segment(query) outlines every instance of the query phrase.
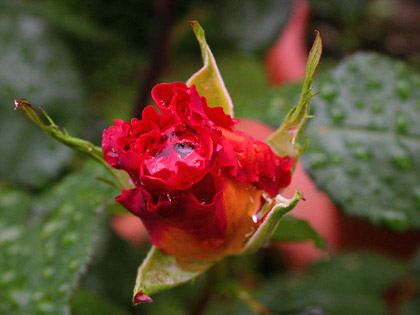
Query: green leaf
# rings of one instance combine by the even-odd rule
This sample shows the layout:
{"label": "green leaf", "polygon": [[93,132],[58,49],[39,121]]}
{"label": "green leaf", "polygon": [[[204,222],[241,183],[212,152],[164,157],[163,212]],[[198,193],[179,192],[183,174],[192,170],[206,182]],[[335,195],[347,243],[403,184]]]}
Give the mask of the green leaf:
{"label": "green leaf", "polygon": [[187,81],[187,86],[195,85],[200,96],[206,97],[208,105],[211,107],[215,107],[219,106],[223,108],[224,112],[229,115],[233,116],[233,105],[230,97],[219,71],[213,55],[205,39],[204,31],[197,21],[192,21],[190,22],[201,49],[204,66]]}
{"label": "green leaf", "polygon": [[258,301],[267,307],[274,314],[289,314],[304,309],[317,309],[316,314],[388,314],[384,297],[389,290],[406,276],[408,267],[404,264],[383,256],[364,254],[345,254],[333,257],[330,261],[320,262],[312,266],[306,274],[271,277],[263,286],[262,290],[256,297]]}
{"label": "green leaf", "polygon": [[[60,131],[58,127],[45,111],[40,109],[44,116],[49,121],[50,125],[46,125],[35,111],[29,102],[25,99],[21,99],[19,100],[15,100],[15,109],[21,109],[27,117],[30,120],[41,128],[46,134],[50,136],[58,142],[73,149],[90,157],[94,160],[102,165],[117,181],[116,188],[121,189],[131,189],[131,182],[126,174],[111,167],[104,159],[102,149],[94,145],[88,141],[72,137],[64,129],[64,133]],[[109,179],[99,178],[104,182],[112,186],[115,183]]]}
{"label": "green leaf", "polygon": [[148,295],[149,295],[183,284],[195,278],[214,264],[209,262],[197,263],[199,262],[179,262],[174,256],[166,254],[156,247],[152,246],[147,256],[144,260],[139,268],[133,293],[133,304],[136,305],[142,303],[154,303]]}
{"label": "green leaf", "polygon": [[312,120],[307,131],[311,142],[308,153],[303,159],[306,168],[315,181],[346,214],[364,219],[375,225],[380,225],[396,231],[402,231],[412,228],[420,228],[420,123],[420,74],[412,71],[405,63],[371,53],[360,53],[347,58],[319,82],[320,97],[315,98],[313,106],[317,118]]}
{"label": "green leaf", "polygon": [[255,232],[245,245],[243,253],[251,253],[257,250],[267,242],[271,238],[279,223],[283,216],[294,208],[297,204],[300,199],[302,199],[302,194],[298,191],[296,191],[292,199],[287,199],[279,195],[272,199],[267,201],[264,205],[260,211],[259,215],[263,221]]}
{"label": "green leaf", "polygon": [[279,224],[272,237],[272,240],[280,241],[285,242],[301,242],[311,240],[317,248],[324,250],[326,249],[326,245],[325,241],[310,225],[307,221],[300,219],[295,218],[292,216],[287,215],[282,218]]}
{"label": "green leaf", "polygon": [[69,150],[44,137],[38,129],[31,125],[21,116],[13,112],[13,100],[22,97],[30,98],[35,104],[42,104],[44,108],[54,115],[59,123],[63,123],[75,134],[80,134],[86,117],[85,95],[82,81],[76,69],[75,64],[66,46],[42,21],[27,15],[10,13],[6,10],[1,10],[0,17],[0,44],[1,48],[0,57],[0,133],[2,137],[2,145],[0,149],[0,177],[7,182],[39,188],[58,176],[72,156]]}
{"label": "green leaf", "polygon": [[75,315],[79,315],[90,314],[93,312],[96,314],[107,315],[127,315],[130,313],[122,308],[111,300],[103,298],[85,290],[77,289],[73,294],[71,300],[71,314]]}
{"label": "green leaf", "polygon": [[298,142],[300,136],[303,131],[307,120],[310,118],[309,113],[309,105],[312,98],[315,94],[312,94],[312,87],[313,77],[320,60],[322,52],[322,40],[318,31],[315,40],[309,53],[306,70],[306,74],[299,102],[289,111],[283,124],[272,134],[266,140],[277,154],[281,156],[289,156],[295,159],[302,154],[307,144],[302,148]]}
{"label": "green leaf", "polygon": [[114,188],[99,183],[94,179],[94,175],[104,174],[96,168],[66,177],[61,183],[47,191],[37,198],[16,190],[2,189],[0,196],[0,269],[0,313],[7,314],[31,314],[40,313],[63,314],[68,312],[68,302],[71,293],[92,253],[96,238],[98,214],[103,212],[105,206],[110,200],[115,191]]}

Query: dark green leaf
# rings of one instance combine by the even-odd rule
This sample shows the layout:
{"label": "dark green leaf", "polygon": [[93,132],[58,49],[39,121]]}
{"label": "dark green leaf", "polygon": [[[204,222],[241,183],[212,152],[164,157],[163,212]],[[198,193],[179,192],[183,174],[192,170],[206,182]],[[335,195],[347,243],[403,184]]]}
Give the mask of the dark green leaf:
{"label": "dark green leaf", "polygon": [[420,74],[411,71],[405,63],[370,53],[359,53],[343,61],[327,76],[322,79],[316,89],[320,91],[320,95],[314,99],[313,108],[317,117],[311,120],[308,130],[310,142],[309,149],[303,160],[307,169],[319,187],[326,191],[332,200],[338,204],[347,214],[365,219],[376,225],[381,225],[397,231],[420,227],[420,123]]}
{"label": "dark green leaf", "polygon": [[38,198],[34,198],[24,193],[18,191],[3,189],[0,195],[0,259],[0,313],[9,314],[22,314],[49,313],[62,314],[68,311],[68,300],[72,291],[92,252],[96,234],[98,215],[115,193],[114,189],[95,180],[95,175],[104,174],[96,169],[66,177],[60,184],[47,191]]}
{"label": "dark green leaf", "polygon": [[287,242],[301,242],[310,240],[314,243],[316,247],[325,250],[326,246],[325,240],[311,227],[307,221],[300,219],[295,218],[289,215],[285,215],[281,220],[272,237],[272,240]]}
{"label": "dark green leaf", "polygon": [[408,269],[406,265],[382,256],[347,254],[335,257],[329,261],[321,262],[312,266],[306,275],[284,276],[274,277],[265,284],[259,296],[258,300],[276,314],[281,313],[289,314],[305,308],[319,309],[327,314],[386,314],[386,305],[383,297],[388,289],[399,282],[406,274]]}
{"label": "dark green leaf", "polygon": [[74,293],[71,299],[71,314],[76,315],[92,314],[111,315],[128,315],[128,312],[117,305],[115,305],[112,301],[108,300],[84,290],[77,289]]}
{"label": "dark green leaf", "polygon": [[57,119],[58,123],[66,126],[70,132],[77,134],[80,130],[86,113],[84,103],[85,96],[82,83],[68,50],[58,38],[54,36],[42,21],[25,15],[13,14],[3,11],[0,15],[0,113],[0,132],[2,145],[0,149],[0,178],[14,183],[40,187],[46,184],[52,177],[56,177],[71,156],[70,151],[62,146],[45,137],[37,127],[31,125],[24,117],[13,112],[13,100],[24,97],[30,99],[36,107],[40,105]]}

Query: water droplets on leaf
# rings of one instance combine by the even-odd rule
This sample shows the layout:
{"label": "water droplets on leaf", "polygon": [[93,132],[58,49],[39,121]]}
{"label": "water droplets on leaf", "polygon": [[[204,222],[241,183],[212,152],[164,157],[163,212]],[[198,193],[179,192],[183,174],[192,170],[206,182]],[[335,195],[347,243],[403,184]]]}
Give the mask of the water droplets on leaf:
{"label": "water droplets on leaf", "polygon": [[71,245],[75,243],[77,239],[77,234],[74,232],[66,232],[62,237],[60,242],[61,246],[66,247]]}
{"label": "water droplets on leaf", "polygon": [[321,86],[320,90],[320,94],[325,100],[330,101],[334,99],[337,95],[338,92],[335,84],[331,81],[325,81]]}
{"label": "water droplets on leaf", "polygon": [[10,226],[8,227],[2,227],[2,229],[0,231],[0,244],[4,243],[11,242],[17,239],[21,236],[21,232],[22,232],[21,228],[16,226]]}
{"label": "water droplets on leaf", "polygon": [[375,78],[372,78],[367,80],[367,87],[370,89],[378,89],[382,88],[383,85],[382,82]]}
{"label": "water droplets on leaf", "polygon": [[326,153],[321,152],[318,152],[310,154],[308,158],[309,158],[310,164],[313,169],[317,169],[324,168],[328,165],[328,157]]}
{"label": "water droplets on leaf", "polygon": [[409,225],[409,221],[405,213],[404,213],[390,209],[381,209],[381,222],[386,226],[392,229],[393,230],[401,231],[405,230],[408,226]]}
{"label": "water droplets on leaf", "polygon": [[400,149],[401,150],[394,150],[392,153],[392,158],[391,158],[393,166],[402,171],[407,171],[412,169],[412,164],[411,157],[404,151]]}
{"label": "water droplets on leaf", "polygon": [[358,109],[362,109],[366,107],[366,104],[364,100],[358,100],[354,103],[354,107]]}
{"label": "water droplets on leaf", "polygon": [[329,107],[329,115],[330,119],[334,121],[336,123],[342,123],[346,117],[346,113],[343,107],[337,104],[334,104]]}
{"label": "water droplets on leaf", "polygon": [[384,111],[384,105],[382,103],[376,102],[374,104],[373,102],[371,109],[372,113],[377,114],[382,114]]}
{"label": "water droplets on leaf", "polygon": [[353,176],[353,177],[359,175],[360,173],[360,168],[355,165],[354,166],[348,167],[345,171],[348,175]]}
{"label": "water droplets on leaf", "polygon": [[402,99],[406,99],[410,96],[411,92],[412,89],[410,84],[407,80],[403,79],[399,79],[396,83],[396,84],[395,88],[398,94]]}
{"label": "water droplets on leaf", "polygon": [[415,186],[413,189],[413,193],[415,200],[416,206],[417,204],[417,209],[419,209],[420,211],[420,186]]}
{"label": "water droplets on leaf", "polygon": [[405,133],[409,126],[409,121],[407,115],[403,113],[399,112],[396,116],[395,121],[395,125],[398,131],[402,133]]}

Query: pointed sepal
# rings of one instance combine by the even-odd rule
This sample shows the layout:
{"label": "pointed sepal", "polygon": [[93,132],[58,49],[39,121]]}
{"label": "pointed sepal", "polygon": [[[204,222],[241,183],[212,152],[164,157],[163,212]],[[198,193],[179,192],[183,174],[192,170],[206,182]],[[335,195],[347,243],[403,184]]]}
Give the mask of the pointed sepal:
{"label": "pointed sepal", "polygon": [[142,303],[152,303],[152,300],[149,295],[183,284],[195,278],[209,268],[214,265],[214,262],[182,262],[177,260],[174,256],[166,254],[155,246],[152,246],[147,256],[143,261],[139,268],[133,293],[133,304],[136,305]]}
{"label": "pointed sepal", "polygon": [[312,117],[309,114],[309,105],[312,98],[317,94],[312,94],[312,86],[314,73],[320,61],[322,50],[322,40],[318,31],[312,47],[309,53],[306,70],[306,74],[300,99],[298,103],[288,113],[283,124],[272,134],[266,140],[277,154],[281,156],[288,156],[294,159],[298,158],[305,151],[306,145],[306,141],[303,146],[299,144],[298,140],[303,131],[307,120]]}
{"label": "pointed sepal", "polygon": [[293,197],[290,199],[285,198],[279,194],[275,198],[269,199],[269,198],[260,211],[263,215],[263,220],[256,231],[248,241],[245,245],[243,253],[245,254],[253,252],[257,250],[270,240],[278,225],[283,216],[294,208],[297,204],[299,200],[303,199],[303,195],[298,191],[296,191]]}
{"label": "pointed sepal", "polygon": [[205,39],[205,33],[203,29],[197,21],[190,21],[192,28],[199,43],[202,55],[204,66],[187,81],[187,86],[195,85],[197,90],[200,95],[206,97],[208,105],[211,107],[215,107],[219,106],[223,108],[224,112],[229,115],[233,116],[233,104],[220,73],[213,55]]}

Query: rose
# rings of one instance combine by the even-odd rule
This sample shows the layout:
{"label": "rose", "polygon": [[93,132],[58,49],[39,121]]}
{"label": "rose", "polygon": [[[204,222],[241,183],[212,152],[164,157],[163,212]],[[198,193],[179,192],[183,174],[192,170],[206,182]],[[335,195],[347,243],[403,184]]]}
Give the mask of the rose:
{"label": "rose", "polygon": [[105,161],[115,168],[125,170],[129,175],[136,187],[129,190],[123,190],[116,200],[141,219],[149,234],[151,242],[165,252],[185,261],[205,261],[216,260],[227,255],[238,254],[242,251],[245,241],[253,234],[259,223],[255,218],[263,203],[265,194],[275,196],[281,188],[285,187],[290,183],[293,160],[287,157],[278,157],[267,144],[234,130],[234,126],[238,121],[223,113],[222,107],[208,107],[205,97],[200,97],[194,86],[188,87],[183,83],[176,82],[169,84],[158,84],[152,91],[152,97],[161,113],[152,106],[146,107],[142,114],[142,120],[133,119],[129,122],[115,120],[115,125],[104,131],[102,145]]}

